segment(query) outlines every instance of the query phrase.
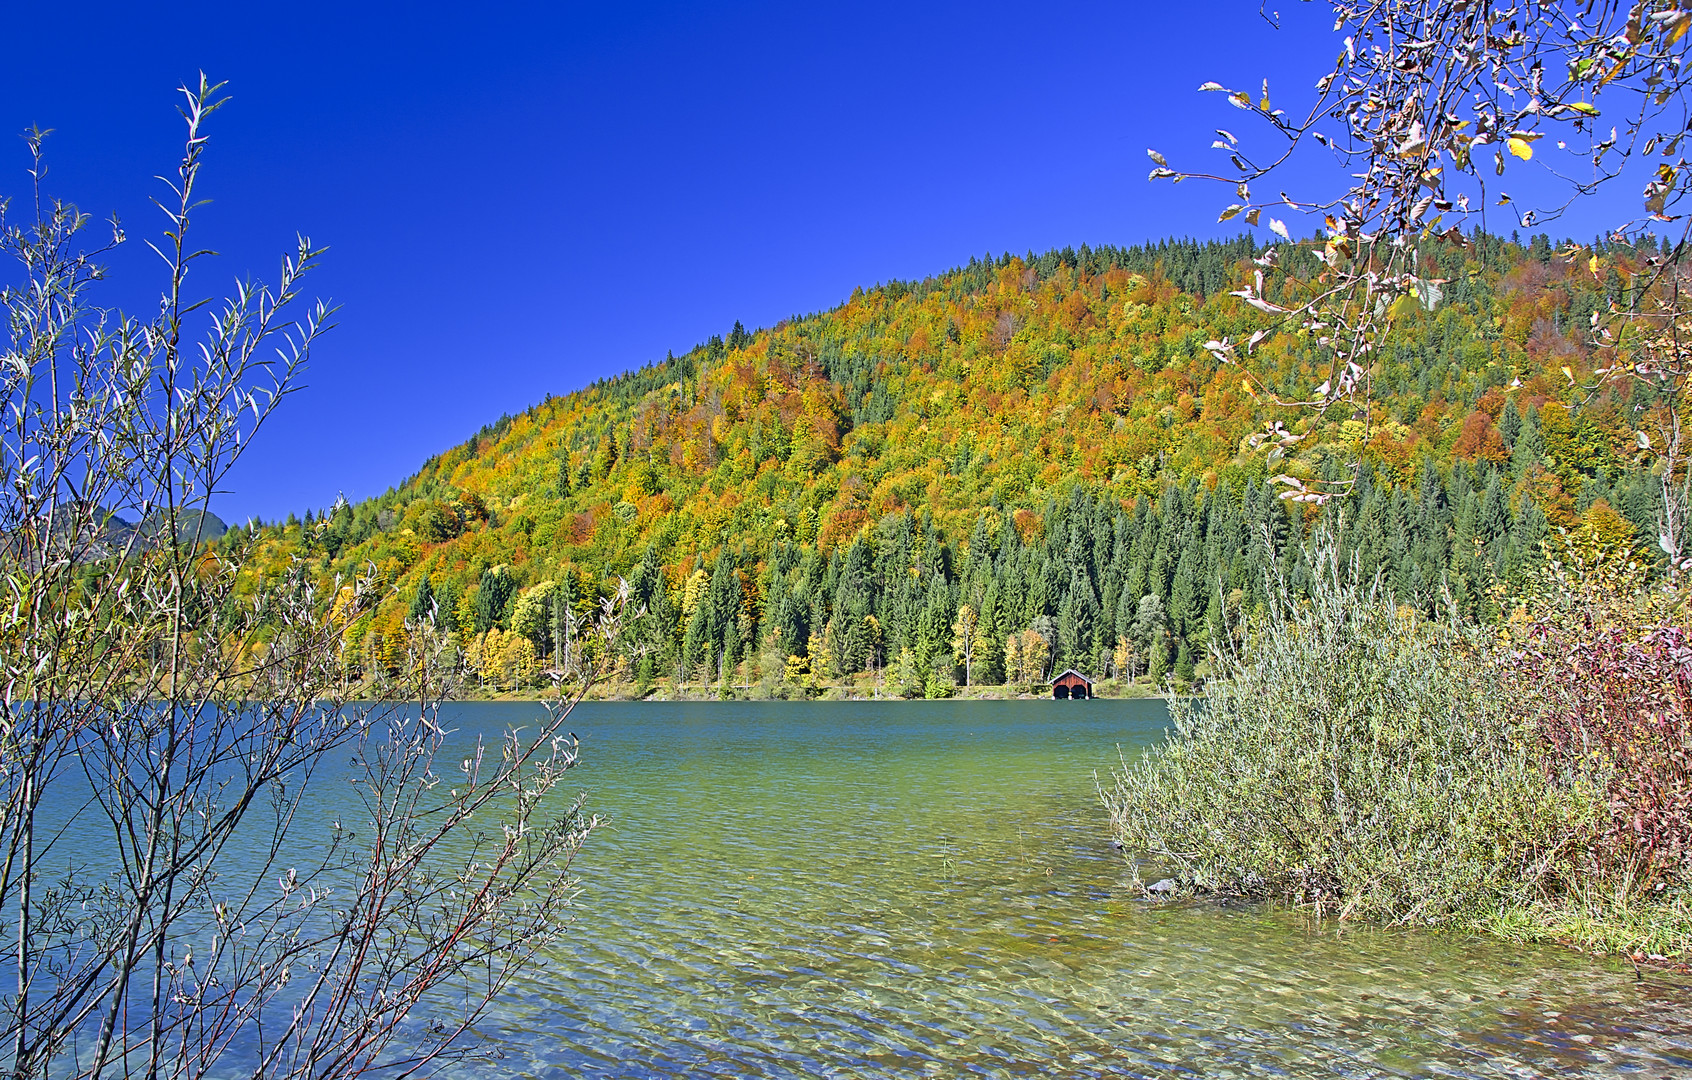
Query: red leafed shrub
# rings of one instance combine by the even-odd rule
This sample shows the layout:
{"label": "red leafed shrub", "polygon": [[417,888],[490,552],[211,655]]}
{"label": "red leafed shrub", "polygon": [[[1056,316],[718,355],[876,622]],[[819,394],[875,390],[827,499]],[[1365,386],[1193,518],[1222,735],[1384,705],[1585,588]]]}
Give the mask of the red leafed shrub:
{"label": "red leafed shrub", "polygon": [[1555,770],[1593,775],[1602,786],[1609,814],[1590,846],[1595,871],[1621,876],[1631,890],[1650,891],[1663,883],[1688,881],[1692,870],[1692,637],[1681,627],[1661,624],[1639,639],[1617,628],[1540,623],[1530,631],[1525,648],[1511,655],[1514,678],[1522,692],[1518,700],[1529,709]]}

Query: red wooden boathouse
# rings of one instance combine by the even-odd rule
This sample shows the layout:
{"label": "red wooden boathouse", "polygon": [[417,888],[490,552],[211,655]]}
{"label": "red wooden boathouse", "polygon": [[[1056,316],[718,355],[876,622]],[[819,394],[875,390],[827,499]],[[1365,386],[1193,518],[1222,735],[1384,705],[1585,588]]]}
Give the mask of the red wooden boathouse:
{"label": "red wooden boathouse", "polygon": [[1087,699],[1092,697],[1092,681],[1073,669],[1068,669],[1052,680],[1052,694],[1054,699]]}

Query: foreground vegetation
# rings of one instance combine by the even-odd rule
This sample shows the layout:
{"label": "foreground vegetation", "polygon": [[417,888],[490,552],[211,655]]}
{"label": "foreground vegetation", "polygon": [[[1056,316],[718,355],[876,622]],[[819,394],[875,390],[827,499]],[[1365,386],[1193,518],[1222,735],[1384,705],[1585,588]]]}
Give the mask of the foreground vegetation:
{"label": "foreground vegetation", "polygon": [[1501,632],[1456,619],[1430,620],[1338,560],[1330,546],[1322,549],[1307,600],[1281,590],[1238,648],[1212,657],[1220,676],[1203,702],[1171,698],[1174,738],[1124,767],[1104,796],[1114,830],[1130,854],[1169,871],[1187,891],[1284,901],[1324,913],[1403,925],[1462,927],[1654,959],[1684,957],[1692,947],[1692,657],[1683,613],[1619,575],[1555,562],[1544,599],[1520,607]]}
{"label": "foreground vegetation", "polygon": [[[0,1076],[64,1078],[254,1076],[319,1080],[377,1074],[433,1075],[457,1059],[458,1047],[522,968],[570,929],[573,855],[601,822],[557,789],[579,758],[561,707],[532,709],[524,726],[466,748],[437,723],[439,699],[453,693],[458,654],[427,626],[417,626],[385,702],[349,701],[341,654],[343,624],[367,608],[368,580],[321,592],[298,567],[255,569],[251,539],[204,545],[217,530],[206,504],[301,375],[330,309],[305,303],[301,289],[320,252],[301,237],[271,288],[244,278],[221,300],[190,289],[209,259],[189,227],[205,205],[196,192],[208,147],[207,121],[225,99],[203,78],[180,97],[188,138],[159,206],[169,227],[153,247],[168,268],[158,303],[139,319],[98,303],[106,256],[124,240],[121,228],[87,248],[89,216],[43,190],[45,132],[27,132],[33,190],[0,208],[0,679],[0,1027]],[[334,784],[349,792],[340,808],[314,801]]]}

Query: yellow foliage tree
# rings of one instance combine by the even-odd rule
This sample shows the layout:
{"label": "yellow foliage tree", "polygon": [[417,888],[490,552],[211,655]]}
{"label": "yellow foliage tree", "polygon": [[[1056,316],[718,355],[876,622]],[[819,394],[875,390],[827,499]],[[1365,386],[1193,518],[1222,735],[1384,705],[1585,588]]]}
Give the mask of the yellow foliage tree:
{"label": "yellow foliage tree", "polygon": [[978,643],[979,619],[975,610],[971,605],[961,604],[952,628],[953,634],[952,646],[955,658],[964,664],[966,676],[966,687],[972,685],[973,660]]}
{"label": "yellow foliage tree", "polygon": [[832,672],[824,636],[813,630],[808,636],[807,647],[809,662],[809,672],[815,683],[825,682]]}
{"label": "yellow foliage tree", "polygon": [[709,587],[710,577],[703,567],[699,567],[689,576],[683,588],[680,607],[681,611],[681,625],[685,627]]}
{"label": "yellow foliage tree", "polygon": [[1607,500],[1599,498],[1581,516],[1574,538],[1584,556],[1595,561],[1600,560],[1626,562],[1634,555],[1634,528]]}
{"label": "yellow foliage tree", "polygon": [[1031,685],[1043,681],[1050,652],[1050,648],[1044,637],[1030,627],[1020,634],[1023,669],[1021,682]]}
{"label": "yellow foliage tree", "polygon": [[[533,682],[538,670],[538,655],[533,641],[518,632],[505,634],[500,644],[498,665],[501,682],[509,682],[514,688],[528,685]],[[497,632],[490,629],[490,634]]]}
{"label": "yellow foliage tree", "polygon": [[1138,663],[1138,652],[1134,645],[1127,636],[1123,635],[1119,637],[1113,653],[1113,669],[1118,679],[1132,679]]}

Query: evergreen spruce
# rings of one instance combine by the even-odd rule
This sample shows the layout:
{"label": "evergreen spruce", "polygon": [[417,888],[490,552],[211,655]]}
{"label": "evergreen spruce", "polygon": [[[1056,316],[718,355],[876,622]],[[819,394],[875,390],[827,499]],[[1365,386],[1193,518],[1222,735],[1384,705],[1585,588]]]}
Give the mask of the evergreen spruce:
{"label": "evergreen spruce", "polygon": [[416,590],[408,612],[408,618],[414,623],[421,623],[425,620],[435,620],[436,601],[430,574],[425,572]]}

